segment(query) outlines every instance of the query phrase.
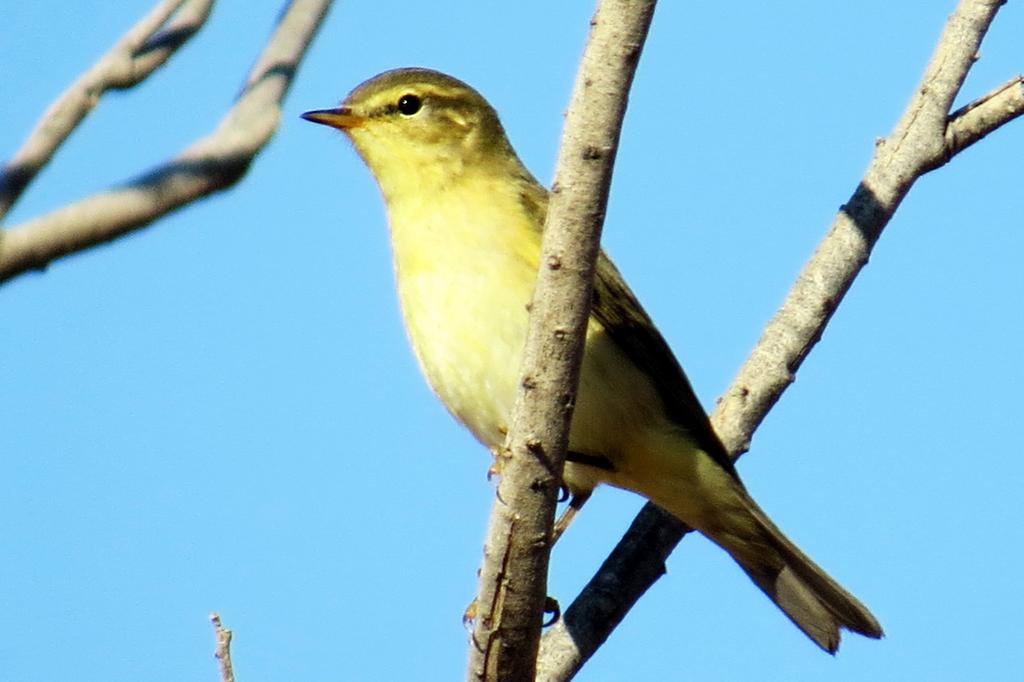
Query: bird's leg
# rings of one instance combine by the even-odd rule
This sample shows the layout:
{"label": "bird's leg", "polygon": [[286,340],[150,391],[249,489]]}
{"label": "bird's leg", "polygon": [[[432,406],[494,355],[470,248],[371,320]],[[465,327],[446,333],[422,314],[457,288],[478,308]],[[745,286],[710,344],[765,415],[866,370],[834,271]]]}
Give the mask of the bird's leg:
{"label": "bird's leg", "polygon": [[578,512],[591,496],[593,490],[588,490],[573,494],[568,506],[554,524],[552,536],[552,545],[554,545],[568,527]]}
{"label": "bird's leg", "polygon": [[[569,498],[569,504],[554,524],[551,543],[552,547],[565,531],[580,510],[592,494],[592,490],[577,493],[573,493],[563,480],[560,484],[560,494],[558,502],[562,502]],[[487,480],[491,481],[495,476],[501,476],[504,463],[509,458],[509,453],[506,448],[499,446],[493,446],[489,448],[492,455],[492,461],[487,471]],[[507,433],[507,429],[502,426],[499,430],[503,433]],[[467,610],[468,615],[475,605],[471,605]],[[465,620],[472,620],[468,616]]]}

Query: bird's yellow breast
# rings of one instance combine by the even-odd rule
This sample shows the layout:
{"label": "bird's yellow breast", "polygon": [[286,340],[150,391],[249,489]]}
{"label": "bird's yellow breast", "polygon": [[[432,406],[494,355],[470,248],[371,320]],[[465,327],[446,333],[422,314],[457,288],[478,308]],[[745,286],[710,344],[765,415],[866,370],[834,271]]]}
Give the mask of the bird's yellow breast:
{"label": "bird's yellow breast", "polygon": [[[415,353],[431,386],[451,412],[485,444],[493,448],[502,444],[515,400],[528,321],[528,309],[535,283],[540,252],[540,227],[510,182],[491,182],[486,176],[464,181],[478,184],[422,196],[393,196],[389,208],[398,289],[406,325]],[[649,380],[607,336],[599,322],[590,320],[570,438],[572,450],[599,455],[614,463],[618,474],[600,473],[600,479],[627,486],[633,464],[642,465],[646,458],[625,456],[647,449],[639,440],[664,419],[660,403]],[[567,468],[566,479],[573,488],[591,488],[597,483],[594,471],[575,473]]]}
{"label": "bird's yellow breast", "polygon": [[528,319],[527,308],[535,282],[540,246],[540,235],[507,182],[501,183],[484,176],[464,179],[456,191],[443,190],[423,196],[415,194],[393,197],[389,209],[397,285],[410,341],[429,383],[450,411],[489,447],[501,444],[512,407]]}

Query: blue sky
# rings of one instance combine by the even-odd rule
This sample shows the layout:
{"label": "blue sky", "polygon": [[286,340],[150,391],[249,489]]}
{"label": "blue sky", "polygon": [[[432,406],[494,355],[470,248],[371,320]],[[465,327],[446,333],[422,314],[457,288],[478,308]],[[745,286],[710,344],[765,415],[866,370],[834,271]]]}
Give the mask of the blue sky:
{"label": "blue sky", "polygon": [[[549,182],[562,119],[593,5],[585,3],[381,2],[336,5],[300,71],[278,133],[239,187],[168,217],[141,233],[5,284],[0,292],[0,665],[3,680],[217,679],[207,614],[215,609],[234,630],[238,679],[449,680],[463,676],[466,636],[459,618],[471,597],[491,495],[485,451],[449,418],[427,389],[406,346],[394,295],[383,206],[371,178],[341,136],[297,118],[303,110],[331,106],[360,81],[386,68],[421,64],[449,72],[476,86],[495,105],[525,163]],[[1022,460],[1017,436],[1022,370],[1020,163],[1024,122],[1018,120],[916,185],[819,344],[738,465],[749,489],[787,533],[874,610],[888,632],[880,643],[849,636],[834,660],[805,640],[719,549],[696,535],[685,540],[656,584],[578,679],[799,680],[1004,679],[1021,665]],[[605,230],[605,246],[678,353],[706,407],[723,391],[869,161],[874,139],[888,134],[915,86],[953,2],[661,3],[632,91]],[[209,24],[172,62],[138,90],[106,97],[8,218],[11,225],[124,180],[167,158],[213,127],[230,103],[275,19],[275,4],[235,2],[217,6]],[[47,104],[148,9],[149,2],[11,3],[0,26],[5,58],[0,156],[11,155]],[[550,592],[567,605],[621,535],[643,500],[626,493],[601,489],[554,552]],[[964,103],[1019,73],[1024,10],[1012,2],[999,15],[960,99]]]}

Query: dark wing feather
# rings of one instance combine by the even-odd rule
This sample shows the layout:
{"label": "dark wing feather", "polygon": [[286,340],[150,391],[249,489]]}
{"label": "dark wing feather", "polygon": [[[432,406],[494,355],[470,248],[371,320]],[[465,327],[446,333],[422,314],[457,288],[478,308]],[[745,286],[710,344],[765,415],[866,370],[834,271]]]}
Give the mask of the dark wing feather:
{"label": "dark wing feather", "polygon": [[698,447],[709,455],[738,481],[737,472],[723,445],[717,436],[685,373],[666,342],[608,257],[602,251],[599,255],[594,282],[591,316],[601,323],[608,335],[633,363],[649,377],[662,401],[667,415],[694,440]]}
{"label": "dark wing feather", "polygon": [[[649,377],[663,404],[667,416],[692,438],[695,443],[726,471],[739,481],[733,462],[716,434],[687,377],[668,345],[610,259],[601,250],[597,263],[594,281],[591,316],[603,326],[607,334],[629,359]],[[539,227],[545,223],[548,194],[524,168],[523,176],[518,179],[521,184],[520,200],[525,211],[534,217],[533,223]]]}

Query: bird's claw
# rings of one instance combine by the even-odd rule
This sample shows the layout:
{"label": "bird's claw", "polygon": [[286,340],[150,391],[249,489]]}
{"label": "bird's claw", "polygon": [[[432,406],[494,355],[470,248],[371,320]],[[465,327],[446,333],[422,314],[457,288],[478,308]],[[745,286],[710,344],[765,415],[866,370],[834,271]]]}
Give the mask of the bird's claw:
{"label": "bird's claw", "polygon": [[542,627],[549,627],[558,621],[561,616],[561,610],[558,601],[552,597],[549,596],[545,597],[544,613],[546,614],[550,613],[551,615],[550,619],[543,623]]}

